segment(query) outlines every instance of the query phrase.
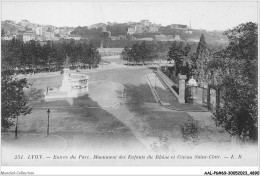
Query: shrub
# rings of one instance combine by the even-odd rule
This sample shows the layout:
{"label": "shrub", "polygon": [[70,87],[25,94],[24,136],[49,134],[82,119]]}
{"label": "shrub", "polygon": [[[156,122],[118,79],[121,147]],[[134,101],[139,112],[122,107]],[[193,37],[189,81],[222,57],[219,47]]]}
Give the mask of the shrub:
{"label": "shrub", "polygon": [[199,140],[198,133],[198,126],[197,122],[196,122],[193,120],[188,120],[182,127],[181,125],[181,130],[183,138],[185,142],[188,141],[197,142]]}

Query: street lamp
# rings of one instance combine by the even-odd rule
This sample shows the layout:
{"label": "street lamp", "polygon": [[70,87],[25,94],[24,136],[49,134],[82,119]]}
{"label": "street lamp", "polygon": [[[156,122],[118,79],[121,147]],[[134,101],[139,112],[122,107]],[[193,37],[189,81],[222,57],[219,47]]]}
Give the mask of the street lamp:
{"label": "street lamp", "polygon": [[15,139],[17,139],[18,129],[18,115],[16,118],[16,122],[15,135]]}
{"label": "street lamp", "polygon": [[155,84],[155,91],[156,89],[157,77],[157,75],[154,76],[156,77]]}
{"label": "street lamp", "polygon": [[47,110],[48,120],[47,133],[48,136],[49,134],[49,120],[50,110],[49,109]]}

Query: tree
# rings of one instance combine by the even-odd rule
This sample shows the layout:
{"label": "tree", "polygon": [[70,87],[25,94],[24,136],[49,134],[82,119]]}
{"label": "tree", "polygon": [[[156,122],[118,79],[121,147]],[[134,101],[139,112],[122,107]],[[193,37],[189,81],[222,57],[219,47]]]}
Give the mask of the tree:
{"label": "tree", "polygon": [[126,60],[128,61],[126,62],[134,62],[135,64],[140,63],[140,62],[144,64],[147,62],[148,62],[152,61],[158,57],[158,55],[156,51],[155,50],[155,46],[151,44],[147,44],[146,42],[142,42],[141,44],[137,43],[133,44],[131,48],[125,47],[121,54],[121,59]]}
{"label": "tree", "polygon": [[174,60],[174,69],[172,74],[174,77],[178,77],[177,76],[181,71],[183,65],[183,61],[182,57],[184,53],[183,51],[184,45],[184,43],[182,42],[179,43],[175,41],[176,42],[173,42],[169,49],[168,54],[169,59],[167,60]]}
{"label": "tree", "polygon": [[94,46],[90,44],[89,47],[88,58],[89,62],[88,60],[89,68],[91,68],[93,66],[97,66],[98,64],[99,62],[100,64],[101,58],[101,57],[97,49],[98,48],[92,47]]}
{"label": "tree", "polygon": [[29,106],[27,98],[24,93],[24,88],[28,87],[26,79],[21,79],[13,78],[13,72],[7,69],[2,69],[1,74],[1,104],[1,121],[2,121],[1,125],[3,130],[5,130],[9,128],[14,125],[14,121],[16,118],[16,126],[15,135],[17,138],[17,129],[18,117],[21,115],[25,115],[31,113],[31,107]]}
{"label": "tree", "polygon": [[13,38],[7,45],[2,45],[2,55],[3,59],[2,61],[4,65],[10,69],[15,69],[16,67],[20,68],[21,64],[20,65],[22,54],[22,52],[23,42],[20,41]]}
{"label": "tree", "polygon": [[141,43],[138,47],[139,47],[138,56],[139,57],[141,62],[144,64],[148,61],[149,63],[149,61],[153,61],[157,56],[157,52],[156,54],[154,45],[150,44],[147,44],[145,41]]}
{"label": "tree", "polygon": [[123,60],[127,61],[127,64],[129,64],[129,56],[130,58],[129,54],[130,56],[130,51],[131,49],[126,46],[122,51],[120,55],[120,58]]}
{"label": "tree", "polygon": [[195,77],[198,81],[201,84],[205,83],[205,75],[206,75],[205,71],[208,63],[210,59],[209,57],[209,53],[207,43],[206,43],[204,35],[202,34],[200,38],[200,40],[198,44],[196,55],[196,62],[194,71],[194,75]]}
{"label": "tree", "polygon": [[189,79],[192,74],[192,70],[193,70],[195,64],[194,63],[194,56],[192,52],[191,54],[191,46],[188,44],[182,48],[181,51],[181,57],[180,57],[182,60],[182,65],[180,70],[180,74],[185,75],[186,75],[188,79]]}
{"label": "tree", "polygon": [[258,94],[257,87],[257,45],[258,41],[257,24],[249,22],[249,23],[242,24],[232,29],[225,32],[229,40],[229,45],[222,53],[219,58],[215,59],[211,66],[214,66],[218,72],[222,72],[219,78],[225,89],[222,98],[224,102],[219,108],[218,112],[215,112],[215,118],[217,123],[225,127],[227,131],[229,131],[231,135],[236,136],[243,140],[249,139],[253,140],[257,140],[257,92]]}
{"label": "tree", "polygon": [[63,45],[58,43],[59,44],[56,44],[54,45],[55,49],[55,59],[54,57],[55,61],[55,63],[56,69],[57,67],[60,68],[65,60],[66,56],[66,54],[64,50]]}

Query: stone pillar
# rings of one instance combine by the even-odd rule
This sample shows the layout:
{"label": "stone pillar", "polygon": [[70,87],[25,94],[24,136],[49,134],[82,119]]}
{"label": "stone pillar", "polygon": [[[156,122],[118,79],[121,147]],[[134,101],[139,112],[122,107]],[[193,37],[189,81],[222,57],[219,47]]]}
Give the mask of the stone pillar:
{"label": "stone pillar", "polygon": [[184,104],[185,104],[185,80],[187,79],[186,75],[179,75],[181,74],[178,75],[179,81],[179,103]]}

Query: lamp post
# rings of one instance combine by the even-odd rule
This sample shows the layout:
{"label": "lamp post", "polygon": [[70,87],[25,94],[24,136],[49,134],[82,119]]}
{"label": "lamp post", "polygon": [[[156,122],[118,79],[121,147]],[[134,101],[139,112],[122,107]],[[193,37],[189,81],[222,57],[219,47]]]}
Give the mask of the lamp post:
{"label": "lamp post", "polygon": [[156,77],[155,84],[155,91],[156,89],[157,77],[157,75],[154,76]]}
{"label": "lamp post", "polygon": [[47,137],[49,134],[49,120],[50,110],[49,109],[47,110],[48,120],[47,133]]}
{"label": "lamp post", "polygon": [[17,139],[18,129],[18,115],[16,118],[16,122],[15,135],[15,139]]}

